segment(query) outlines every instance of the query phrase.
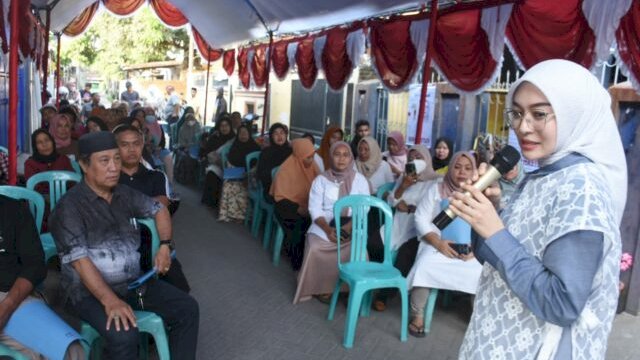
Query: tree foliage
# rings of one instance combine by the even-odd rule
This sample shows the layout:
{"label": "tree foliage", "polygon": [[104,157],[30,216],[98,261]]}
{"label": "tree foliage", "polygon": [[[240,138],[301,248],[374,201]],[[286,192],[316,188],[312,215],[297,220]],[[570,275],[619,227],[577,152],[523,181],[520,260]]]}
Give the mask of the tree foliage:
{"label": "tree foliage", "polygon": [[103,11],[96,16],[87,31],[83,34],[75,38],[63,38],[61,60],[62,65],[76,64],[100,73],[107,79],[121,78],[121,68],[126,65],[155,61],[174,60],[186,53],[189,45],[189,38],[185,29],[175,30],[168,28],[158,20],[149,8],[145,6],[132,17],[120,18]]}

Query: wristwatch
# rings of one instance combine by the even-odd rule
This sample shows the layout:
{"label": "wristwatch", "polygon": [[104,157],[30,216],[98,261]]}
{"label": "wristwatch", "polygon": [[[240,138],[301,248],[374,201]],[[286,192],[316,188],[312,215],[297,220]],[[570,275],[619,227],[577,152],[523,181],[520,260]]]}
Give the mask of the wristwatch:
{"label": "wristwatch", "polygon": [[168,239],[166,240],[161,240],[160,242],[160,246],[165,245],[167,245],[172,252],[175,248],[175,245],[172,239]]}

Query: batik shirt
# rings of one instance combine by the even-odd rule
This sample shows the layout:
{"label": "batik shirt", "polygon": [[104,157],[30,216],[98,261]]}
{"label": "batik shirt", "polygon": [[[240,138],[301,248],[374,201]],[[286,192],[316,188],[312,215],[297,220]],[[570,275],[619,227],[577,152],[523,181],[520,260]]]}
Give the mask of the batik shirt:
{"label": "batik shirt", "polygon": [[90,294],[72,265],[74,261],[84,258],[89,258],[98,270],[104,280],[114,292],[122,296],[126,294],[127,284],[140,276],[140,254],[138,250],[140,243],[140,233],[131,223],[132,218],[152,218],[163,207],[159,202],[125,185],[118,185],[114,188],[111,203],[98,196],[84,181],[75,186],[60,200],[50,218],[49,225],[61,259],[61,284],[72,303],[77,303]]}

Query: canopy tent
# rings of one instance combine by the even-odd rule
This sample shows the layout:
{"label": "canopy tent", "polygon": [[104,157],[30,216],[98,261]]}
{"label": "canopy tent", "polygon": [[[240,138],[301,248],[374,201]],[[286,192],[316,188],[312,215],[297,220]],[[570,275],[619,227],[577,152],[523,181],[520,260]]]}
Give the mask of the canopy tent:
{"label": "canopy tent", "polygon": [[[268,87],[269,75],[272,70],[279,79],[295,67],[304,87],[312,87],[321,70],[332,88],[341,89],[353,68],[359,65],[361,56],[368,48],[372,58],[372,65],[383,85],[391,91],[400,91],[414,81],[418,70],[423,63],[423,80],[428,81],[430,68],[434,67],[460,92],[477,93],[493,83],[500,70],[505,44],[509,47],[520,67],[526,69],[538,62],[552,58],[566,58],[592,69],[599,61],[607,58],[614,43],[621,68],[636,90],[640,90],[640,0],[567,0],[552,2],[545,0],[432,0],[428,3],[384,0],[331,0],[323,1],[277,0],[31,0],[40,21],[29,12],[28,1],[2,0],[4,13],[1,19],[7,24],[8,2],[18,4],[19,35],[16,39],[23,56],[33,56],[46,75],[48,30],[73,36],[82,33],[100,7],[120,16],[130,15],[145,4],[149,4],[163,23],[175,27],[190,24],[195,41],[204,58],[211,61],[222,59],[224,67],[229,74],[237,70],[242,86]],[[3,47],[6,52],[7,37],[5,31],[0,31]],[[420,110],[424,112],[424,101],[420,101]],[[415,10],[407,16],[405,10]]]}

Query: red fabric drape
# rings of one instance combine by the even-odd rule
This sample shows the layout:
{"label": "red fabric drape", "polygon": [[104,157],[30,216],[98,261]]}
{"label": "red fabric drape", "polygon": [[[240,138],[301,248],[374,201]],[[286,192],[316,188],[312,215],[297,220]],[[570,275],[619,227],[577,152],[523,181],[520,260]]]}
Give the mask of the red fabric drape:
{"label": "red fabric drape", "polygon": [[238,74],[241,84],[244,88],[249,89],[250,85],[250,75],[248,67],[248,49],[242,47],[239,51],[237,58],[238,68]]}
{"label": "red fabric drape", "polygon": [[232,50],[228,50],[224,51],[223,56],[223,67],[228,75],[231,76],[233,73],[235,69],[235,51],[233,48]]}
{"label": "red fabric drape", "polygon": [[32,52],[32,33],[34,26],[35,21],[30,13],[30,2],[26,1],[18,1],[18,12],[20,20],[18,24],[19,30],[19,45],[20,51],[23,57],[27,57],[31,56]]}
{"label": "red fabric drape", "polygon": [[592,66],[595,56],[594,49],[595,37],[593,32],[584,16],[582,9],[582,0],[549,1],[545,0],[527,0],[527,1],[514,4],[506,32],[509,42],[523,66],[528,69],[537,63],[548,59],[559,58],[573,61],[582,65],[588,69]]}
{"label": "red fabric drape", "polygon": [[251,70],[253,77],[254,82],[257,87],[262,87],[265,85],[266,81],[268,75],[266,67],[266,54],[268,47],[267,45],[260,45],[253,48],[254,52],[253,57],[251,64]]}
{"label": "red fabric drape", "polygon": [[410,31],[411,21],[407,20],[399,20],[390,22],[386,22],[374,20],[370,22],[370,33],[371,55],[375,60],[375,65],[379,77],[386,87],[392,90],[398,90],[404,88],[414,75],[419,66],[416,57],[416,50],[411,40]]}
{"label": "red fabric drape", "polygon": [[301,83],[304,88],[308,89],[312,88],[317,77],[318,71],[315,63],[314,54],[314,37],[307,37],[299,40],[296,55],[296,63]]}
{"label": "red fabric drape", "polygon": [[149,0],[149,3],[157,15],[165,24],[173,27],[177,27],[182,26],[188,23],[188,19],[177,8],[171,4],[166,0]]}
{"label": "red fabric drape", "polygon": [[[618,52],[622,61],[623,61],[629,71],[629,75],[636,79],[634,86],[638,86],[640,79],[640,0],[634,0],[627,14],[621,18],[619,26],[616,32],[616,36],[618,47]],[[637,87],[635,91],[640,91]]]}
{"label": "red fabric drape", "polygon": [[137,10],[141,6],[145,3],[146,0],[102,0],[106,8],[113,13],[120,16],[125,16],[130,14]]}
{"label": "red fabric drape", "polygon": [[490,52],[488,37],[480,25],[481,15],[481,10],[468,10],[449,14],[438,17],[436,28],[436,36],[434,46],[433,58],[447,79],[456,87],[465,91],[472,92],[480,89],[490,81],[496,70],[498,64],[492,56]]}
{"label": "red fabric drape", "polygon": [[286,77],[288,71],[290,66],[287,54],[287,49],[290,41],[280,41],[274,43],[272,47],[271,60],[272,61],[271,65],[273,70],[278,78],[282,80]]}
{"label": "red fabric drape", "polygon": [[63,31],[64,34],[71,37],[80,35],[83,31],[84,32],[90,23],[99,7],[99,1],[96,2],[84,9],[82,13],[76,17],[67,25]]}
{"label": "red fabric drape", "polygon": [[192,25],[192,33],[196,44],[201,55],[205,61],[212,61],[210,62],[216,61],[221,58],[223,50],[219,49],[212,49],[206,41],[196,29]]}
{"label": "red fabric drape", "polygon": [[328,85],[333,89],[339,91],[346,83],[352,71],[353,64],[348,55],[346,49],[346,43],[347,35],[354,29],[342,28],[335,28],[328,31],[326,35],[326,41],[322,56],[322,63],[323,69]]}

